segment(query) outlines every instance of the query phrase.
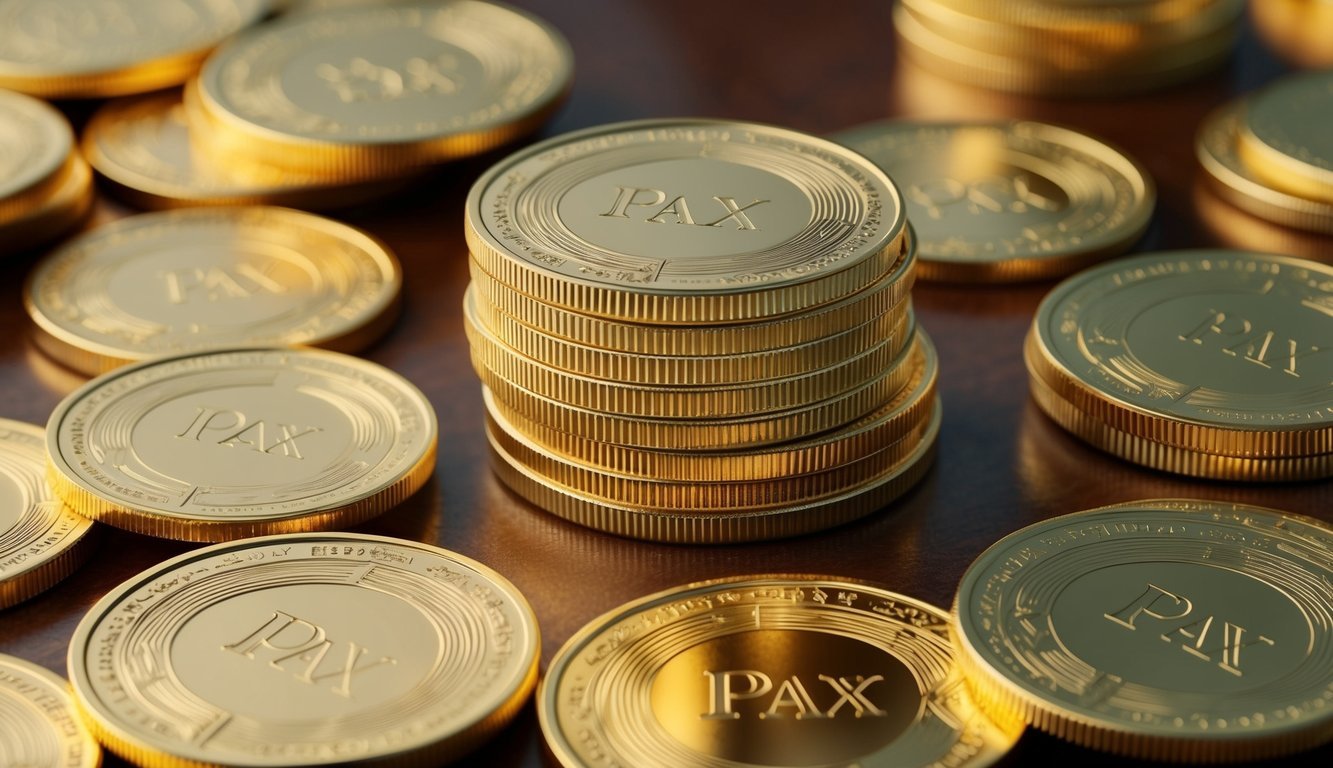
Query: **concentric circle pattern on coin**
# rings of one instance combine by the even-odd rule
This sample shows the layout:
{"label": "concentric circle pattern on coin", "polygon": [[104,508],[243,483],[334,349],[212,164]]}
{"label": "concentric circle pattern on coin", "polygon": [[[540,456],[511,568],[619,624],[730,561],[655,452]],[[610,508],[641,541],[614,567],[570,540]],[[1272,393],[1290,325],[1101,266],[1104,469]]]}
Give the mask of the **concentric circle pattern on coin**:
{"label": "concentric circle pattern on coin", "polygon": [[1333,203],[1333,134],[1326,127],[1333,118],[1333,72],[1319,71],[1282,78],[1249,97],[1240,130],[1240,153],[1243,160],[1256,172],[1275,186],[1304,197]]}
{"label": "concentric circle pattern on coin", "polygon": [[334,177],[374,177],[413,169],[422,164],[483,152],[533,130],[546,119],[565,94],[572,74],[572,54],[562,35],[540,19],[502,4],[461,0],[331,10],[320,14],[298,14],[269,23],[234,40],[210,58],[186,96],[191,121],[218,157],[234,154],[257,162]]}
{"label": "concentric circle pattern on coin", "polygon": [[75,513],[54,496],[45,479],[45,432],[40,427],[0,418],[0,609],[6,608],[41,592],[68,576],[86,558],[92,521]]}
{"label": "concentric circle pattern on coin", "polygon": [[495,165],[474,184],[467,203],[466,233],[471,254],[481,269],[511,289],[544,302],[603,318],[649,324],[678,325],[746,322],[796,313],[853,295],[902,263],[907,247],[905,218],[898,193],[884,172],[843,147],[793,131],[748,123],[678,119],[611,124],[560,136],[521,151]]}
{"label": "concentric circle pattern on coin", "polygon": [[1151,179],[1138,164],[1113,147],[1072,130],[1034,122],[988,124],[885,121],[847,130],[832,137],[880,164],[899,186],[918,238],[919,275],[924,279],[992,282],[1055,277],[1129,248],[1145,229],[1153,211],[1155,192]]}
{"label": "concentric circle pattern on coin", "polygon": [[959,657],[978,702],[988,710],[1019,712],[1036,727],[1083,745],[1148,759],[1209,762],[1265,759],[1307,748],[1333,739],[1333,531],[1320,522],[1267,509],[1203,501],[1155,500],[1128,503],[1050,519],[1011,534],[985,551],[962,577],[957,599]]}
{"label": "concentric circle pattern on coin", "polygon": [[48,98],[101,97],[155,90],[185,82],[211,48],[233,33],[260,18],[267,11],[268,0],[0,0],[0,86]]}
{"label": "concentric circle pattern on coin", "polygon": [[314,210],[345,207],[360,204],[396,191],[406,182],[401,180],[353,184],[334,182],[323,176],[297,173],[266,165],[215,162],[195,147],[179,93],[172,92],[109,102],[96,112],[85,127],[82,143],[83,153],[104,180],[109,182],[117,196],[141,208],[160,209],[205,205],[285,205]]}
{"label": "concentric circle pattern on coin", "polygon": [[12,656],[0,655],[0,758],[10,768],[43,768],[48,767],[71,768],[97,768],[101,763],[101,748],[80,721],[65,680],[42,667]]}
{"label": "concentric circle pattern on coin", "polygon": [[95,379],[59,403],[48,424],[49,477],[57,494],[79,513],[133,531],[192,541],[220,541],[268,533],[314,530],[350,526],[395,506],[418,489],[433,472],[438,430],[434,411],[422,393],[400,376],[378,365],[342,354],[306,349],[249,349],[196,354],[160,359],[118,370]]}
{"label": "concentric circle pattern on coin", "polygon": [[73,147],[73,132],[67,120],[56,110],[45,102],[16,93],[0,90],[0,227],[30,214],[50,199],[63,181]]}
{"label": "concentric circle pattern on coin", "polygon": [[1043,301],[1034,318],[1029,365],[1031,375],[1096,422],[1165,447],[1238,458],[1318,457],[1333,453],[1333,348],[1333,267],[1301,260],[1239,251],[1205,250],[1156,253],[1115,262],[1085,271],[1057,286]]}
{"label": "concentric circle pattern on coin", "polygon": [[71,368],[92,374],[160,355],[237,346],[308,344],[353,352],[377,338],[395,318],[401,284],[401,266],[382,243],[352,227],[318,216],[288,209],[256,207],[182,210],[129,217],[100,227],[50,253],[31,272],[24,303],[36,326],[36,345]]}
{"label": "concentric circle pattern on coin", "polygon": [[599,617],[574,636],[553,659],[538,694],[538,714],[547,743],[559,764],[568,768],[614,765],[809,768],[832,765],[973,767],[993,764],[1014,744],[1020,730],[1011,718],[997,723],[979,711],[969,698],[954,660],[948,615],[942,610],[866,583],[810,576],[768,576],[730,579],[683,586],[640,599]]}
{"label": "concentric circle pattern on coin", "polygon": [[466,752],[495,733],[517,713],[536,683],[539,637],[534,612],[512,584],[486,566],[445,550],[405,540],[354,534],[296,534],[248,540],[193,551],[156,566],[121,584],[93,607],[75,630],[68,657],[76,701],[99,738],[114,752],[135,763],[159,766],[439,765]]}

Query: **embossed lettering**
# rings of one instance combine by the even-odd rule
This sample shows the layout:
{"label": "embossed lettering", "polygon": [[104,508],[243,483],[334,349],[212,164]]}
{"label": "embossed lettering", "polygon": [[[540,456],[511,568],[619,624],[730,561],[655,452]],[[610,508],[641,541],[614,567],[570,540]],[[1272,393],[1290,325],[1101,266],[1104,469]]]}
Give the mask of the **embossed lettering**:
{"label": "embossed lettering", "polygon": [[1203,319],[1191,329],[1177,336],[1180,341],[1201,346],[1216,346],[1221,353],[1273,370],[1275,363],[1283,373],[1299,378],[1297,362],[1323,350],[1320,346],[1298,344],[1296,339],[1279,337],[1274,330],[1258,330],[1250,320],[1221,311],[1210,309]]}
{"label": "embossed lettering", "polygon": [[631,219],[630,208],[648,208],[653,212],[643,220],[648,223],[664,224],[670,223],[704,227],[721,227],[727,222],[733,222],[737,230],[757,230],[758,228],[746,212],[770,200],[756,199],[745,205],[739,205],[733,197],[711,196],[711,201],[722,208],[722,215],[714,220],[701,223],[696,222],[685,196],[679,195],[667,202],[667,192],[659,189],[617,186],[617,194],[614,203],[606,212],[598,215],[603,217]]}
{"label": "embossed lettering", "polygon": [[[397,665],[397,660],[388,656],[362,663],[368,649],[349,641],[345,654],[336,652],[330,661],[334,666],[326,668],[325,662],[336,645],[335,641],[328,639],[325,629],[313,623],[280,611],[276,611],[253,632],[235,643],[222,645],[222,649],[256,661],[262,655],[268,656],[267,665],[275,669],[291,672],[298,681],[313,685],[326,681],[336,681],[327,688],[337,695],[348,698],[352,696],[352,676],[383,665]],[[293,661],[300,663],[291,667],[284,666]]]}
{"label": "embossed lettering", "polygon": [[[1217,617],[1210,615],[1166,627],[1159,639],[1172,644],[1178,643],[1181,650],[1198,659],[1210,662],[1216,660],[1220,668],[1233,675],[1242,676],[1240,650],[1261,643],[1270,647],[1275,645],[1273,640],[1261,634],[1247,640],[1247,629],[1225,620],[1221,621],[1220,644],[1208,645],[1210,637],[1216,638]],[[1105,618],[1130,630],[1139,630],[1138,622],[1143,617],[1160,622],[1172,622],[1189,617],[1193,610],[1193,604],[1188,598],[1175,594],[1149,583],[1144,592],[1119,611],[1104,614]]]}
{"label": "embossed lettering", "polygon": [[836,697],[827,707],[821,706],[800,677],[794,675],[783,679],[775,685],[773,678],[758,670],[730,670],[721,672],[707,671],[703,673],[709,682],[709,710],[700,716],[703,720],[736,720],[744,717],[735,706],[737,702],[758,699],[773,692],[767,706],[757,712],[758,719],[826,719],[835,717],[846,708],[857,718],[865,716],[883,717],[888,714],[868,698],[866,691],[871,685],[883,681],[883,676],[856,677],[854,682],[842,677],[818,675],[816,679],[831,688]]}
{"label": "embossed lettering", "polygon": [[322,431],[320,427],[299,427],[295,425],[269,422],[263,420],[251,421],[245,414],[234,410],[197,407],[194,419],[176,438],[213,443],[233,448],[247,449],[268,455],[280,455],[296,459],[304,459],[297,444],[297,439]]}
{"label": "embossed lettering", "polygon": [[342,66],[324,62],[316,68],[316,75],[327,83],[343,103],[396,101],[413,95],[432,94],[453,94],[458,92],[462,85],[456,57],[448,54],[443,54],[432,60],[419,57],[409,58],[398,68],[376,64],[363,57],[354,57]]}
{"label": "embossed lettering", "polygon": [[171,304],[183,304],[188,302],[192,295],[201,292],[207,301],[213,302],[225,299],[245,299],[262,292],[278,295],[286,292],[286,287],[273,279],[264,271],[249,263],[242,263],[229,270],[222,267],[198,268],[164,271],[161,275],[165,283],[167,299]]}
{"label": "embossed lettering", "polygon": [[1050,212],[1061,210],[1065,206],[1061,201],[1048,197],[1036,191],[1030,178],[1024,172],[1010,176],[993,176],[969,182],[965,182],[945,177],[907,186],[906,193],[908,199],[925,209],[928,217],[939,220],[945,216],[947,207],[963,204],[962,210],[972,215],[987,213],[1025,213],[1033,209]]}

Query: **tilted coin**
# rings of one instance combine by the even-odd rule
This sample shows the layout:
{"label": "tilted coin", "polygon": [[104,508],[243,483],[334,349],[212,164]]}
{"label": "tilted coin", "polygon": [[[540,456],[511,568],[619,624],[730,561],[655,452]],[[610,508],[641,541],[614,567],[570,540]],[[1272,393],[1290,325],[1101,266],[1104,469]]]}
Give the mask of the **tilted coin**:
{"label": "tilted coin", "polygon": [[1082,272],[1055,287],[1038,308],[1030,335],[1028,364],[1033,384],[1045,386],[1074,407],[1064,411],[1045,409],[1065,427],[1104,450],[1168,471],[1187,471],[1178,456],[1182,451],[1245,460],[1311,460],[1310,477],[1327,475],[1333,450],[1333,350],[1333,268],[1310,261],[1238,251],[1203,250],[1156,253],[1117,261]]}
{"label": "tilted coin", "polygon": [[0,5],[0,86],[48,98],[102,97],[150,91],[182,83],[193,74],[206,54],[223,39],[260,18],[267,10],[269,0],[1,0]]}
{"label": "tilted coin", "polygon": [[1214,190],[1222,197],[1237,207],[1262,218],[1284,225],[1312,231],[1333,234],[1333,203],[1304,198],[1276,187],[1242,160],[1240,153],[1239,140],[1247,103],[1243,100],[1220,107],[1204,120],[1196,139],[1196,155]]}
{"label": "tilted coin", "polygon": [[434,766],[467,753],[513,718],[536,684],[539,635],[533,610],[512,584],[482,563],[430,545],[380,536],[332,533],[280,535],[206,547],[158,564],[121,584],[94,605],[75,630],[67,657],[75,699],[90,727],[110,750],[136,764],[168,767],[219,765],[253,768],[304,765]]}
{"label": "tilted coin", "polygon": [[1316,520],[1255,507],[1194,500],[1151,500],[1120,504],[1043,521],[1006,536],[981,554],[963,576],[955,604],[959,658],[977,702],[990,711],[1017,712],[1036,727],[1083,745],[1147,759],[1210,762],[1266,759],[1322,744],[1333,734],[1333,540],[1333,529]]}
{"label": "tilted coin", "polygon": [[868,157],[887,171],[898,184],[917,235],[918,273],[923,279],[991,282],[1055,277],[1130,248],[1149,224],[1155,201],[1154,184],[1141,166],[1118,150],[1094,138],[1069,129],[1033,122],[989,123],[929,123],[886,120],[846,130],[831,137]]}
{"label": "tilted coin", "polygon": [[1307,198],[1333,203],[1333,133],[1325,129],[1333,117],[1333,72],[1324,71],[1287,76],[1248,97],[1240,128],[1239,153],[1244,162],[1272,185]]}
{"label": "tilted coin", "polygon": [[257,348],[182,355],[157,359],[104,374],[67,397],[56,408],[47,426],[48,476],[57,494],[79,513],[135,532],[190,541],[220,541],[267,533],[303,531],[349,526],[388,510],[417,490],[433,472],[438,429],[434,410],[421,392],[402,377],[378,365],[338,353],[306,349]]}
{"label": "tilted coin", "polygon": [[91,374],[161,355],[237,346],[310,344],[345,351],[359,350],[380,336],[396,318],[402,271],[394,255],[378,240],[352,227],[315,215],[282,208],[249,207],[181,210],[128,217],[94,229],[45,256],[30,274],[23,301],[35,325],[35,344],[70,368]]}
{"label": "tilted coin", "polygon": [[236,156],[287,169],[343,178],[376,177],[414,169],[423,164],[480,153],[536,129],[551,113],[567,92],[572,72],[572,53],[560,33],[533,15],[496,3],[461,0],[443,3],[437,0],[292,15],[265,25],[235,39],[212,56],[186,94],[187,113],[205,148],[218,157]]}
{"label": "tilted coin", "polygon": [[544,736],[558,764],[567,768],[602,766],[715,766],[793,768],[818,765],[983,767],[997,761],[1015,742],[1021,729],[1012,718],[992,720],[976,708],[963,684],[951,645],[948,612],[868,583],[815,576],[756,576],[690,584],[641,598],[596,618],[567,642],[552,661],[538,693],[538,714]]}
{"label": "tilted coin", "polygon": [[73,148],[73,131],[64,116],[45,102],[21,94],[0,90],[0,227],[30,214],[48,201],[63,182],[67,173]]}
{"label": "tilted coin", "polygon": [[95,113],[85,128],[82,141],[83,154],[100,175],[111,184],[116,195],[141,208],[158,209],[202,205],[286,205],[306,209],[331,209],[361,204],[399,190],[405,181],[338,183],[321,176],[299,174],[269,166],[249,164],[242,168],[214,161],[192,146],[192,138],[179,93],[166,93],[109,102]]}
{"label": "tilted coin", "polygon": [[0,755],[5,765],[15,768],[55,766],[62,768],[97,768],[101,763],[101,748],[80,720],[64,679],[44,668],[16,657],[0,654]]}
{"label": "tilted coin", "polygon": [[87,558],[92,521],[75,513],[54,496],[45,479],[45,432],[40,427],[0,418],[0,609],[11,606],[43,591],[66,577]]}
{"label": "tilted coin", "polygon": [[750,123],[678,119],[611,124],[559,136],[520,151],[495,165],[473,185],[467,204],[466,233],[470,251],[481,269],[509,288],[543,302],[602,318],[648,324],[681,325],[747,322],[793,314],[849,297],[895,269],[907,251],[905,218],[899,194],[882,170],[841,146],[794,131]]}

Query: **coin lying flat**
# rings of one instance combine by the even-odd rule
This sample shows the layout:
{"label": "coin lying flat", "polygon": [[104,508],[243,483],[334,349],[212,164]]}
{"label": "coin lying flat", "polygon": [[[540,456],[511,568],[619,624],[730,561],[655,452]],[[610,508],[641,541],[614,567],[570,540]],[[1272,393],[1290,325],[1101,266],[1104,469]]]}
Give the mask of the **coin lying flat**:
{"label": "coin lying flat", "polygon": [[97,768],[101,763],[101,749],[80,720],[64,679],[41,667],[16,657],[0,654],[0,755],[5,765],[17,768],[47,766],[58,766],[62,768]]}
{"label": "coin lying flat", "polygon": [[1128,249],[1148,226],[1156,196],[1150,176],[1135,162],[1116,149],[1076,131],[1034,122],[997,123],[932,123],[885,121],[849,129],[831,137],[874,160],[898,183],[918,238],[919,275],[924,279],[991,282],[1055,277]]}
{"label": "coin lying flat", "polygon": [[395,319],[401,285],[401,268],[385,245],[351,226],[314,215],[281,208],[186,209],[129,217],[98,228],[46,255],[33,270],[25,290],[25,307],[35,324],[35,343],[54,358],[79,371],[96,374],[129,362],[169,354],[234,346],[310,344],[345,351],[359,350],[380,336]]}
{"label": "coin lying flat", "polygon": [[538,693],[538,713],[543,733],[556,761],[567,768],[613,765],[801,767],[835,765],[890,766],[982,766],[994,763],[1014,744],[1020,730],[1011,718],[995,721],[978,711],[965,690],[950,644],[951,626],[946,611],[866,583],[810,576],[762,576],[697,583],[647,596],[598,617],[568,641],[552,661]]}
{"label": "coin lying flat", "polygon": [[0,418],[0,609],[16,604],[48,588],[67,576],[86,559],[92,522],[76,514],[53,495],[45,480],[45,432],[40,427]]}
{"label": "coin lying flat", "polygon": [[192,137],[178,92],[108,102],[92,116],[83,134],[82,147],[85,156],[100,175],[112,185],[116,195],[141,208],[158,209],[202,205],[284,205],[313,210],[337,208],[361,204],[401,189],[402,182],[337,183],[320,176],[303,175],[267,166],[248,166],[242,169],[210,161],[206,155],[192,146]]}
{"label": "coin lying flat", "polygon": [[[1121,260],[1085,271],[1056,286],[1038,308],[1029,338],[1027,360],[1036,395],[1044,386],[1072,408],[1047,407],[1054,401],[1038,396],[1037,403],[1061,425],[1102,449],[1159,469],[1230,479],[1295,479],[1327,476],[1333,465],[1333,347],[1325,341],[1333,330],[1333,268],[1313,262],[1241,251],[1204,250],[1157,253]],[[1262,472],[1249,477],[1244,462],[1271,462],[1304,465],[1305,469],[1269,477]],[[1214,469],[1191,467],[1190,454],[1222,457]]]}
{"label": "coin lying flat", "polygon": [[1333,738],[1333,573],[1333,530],[1319,521],[1261,508],[1193,500],[1153,500],[1127,503],[1050,519],[1009,535],[985,551],[963,576],[955,605],[959,658],[978,703],[988,710],[1019,711],[1030,724],[1080,744],[1148,759],[1210,762],[1266,759],[1314,746]]}
{"label": "coin lying flat", "polygon": [[1249,97],[1240,130],[1239,151],[1244,162],[1272,185],[1303,197],[1333,203],[1333,136],[1324,128],[1333,117],[1333,72],[1312,72],[1283,78]]}
{"label": "coin lying flat", "polygon": [[479,268],[510,289],[540,301],[601,318],[659,325],[730,324],[791,315],[851,296],[895,269],[907,253],[905,216],[894,183],[877,167],[841,146],[794,131],[749,123],[678,119],[611,124],[563,135],[527,148],[496,164],[473,185],[467,202],[466,235],[471,253]]}
{"label": "coin lying flat", "polygon": [[553,112],[569,86],[573,55],[560,33],[534,16],[500,4],[470,0],[443,3],[437,0],[293,15],[265,25],[235,39],[211,57],[185,95],[189,118],[212,154],[224,158],[234,155],[262,164],[342,178],[376,177],[488,150],[535,129]]}
{"label": "coin lying flat", "polygon": [[59,403],[47,425],[48,475],[57,495],[79,513],[135,532],[190,541],[217,541],[269,533],[313,530],[353,525],[395,506],[421,486],[433,471],[438,429],[434,411],[421,392],[391,370],[345,355],[308,349],[259,349],[180,355],[120,369],[94,379]]}
{"label": "coin lying flat", "polygon": [[195,71],[207,52],[229,35],[260,18],[267,10],[268,0],[3,0],[0,4],[0,86],[48,98],[99,97],[150,91],[184,82]]}
{"label": "coin lying flat", "polygon": [[1239,138],[1245,111],[1245,101],[1237,101],[1221,107],[1204,120],[1196,140],[1196,155],[1214,190],[1227,201],[1247,212],[1276,223],[1317,232],[1333,234],[1333,203],[1304,198],[1275,187],[1241,160]]}
{"label": "coin lying flat", "polygon": [[66,175],[73,147],[73,132],[67,120],[57,111],[45,102],[16,93],[0,90],[0,227],[29,214],[53,197]]}
{"label": "coin lying flat", "polygon": [[74,631],[68,659],[75,699],[91,728],[110,750],[135,763],[160,766],[435,765],[462,755],[495,733],[517,713],[536,683],[539,639],[535,616],[523,596],[503,577],[476,561],[435,547],[399,539],[355,534],[294,534],[253,539],[195,550],[153,567],[119,585],[93,607]]}

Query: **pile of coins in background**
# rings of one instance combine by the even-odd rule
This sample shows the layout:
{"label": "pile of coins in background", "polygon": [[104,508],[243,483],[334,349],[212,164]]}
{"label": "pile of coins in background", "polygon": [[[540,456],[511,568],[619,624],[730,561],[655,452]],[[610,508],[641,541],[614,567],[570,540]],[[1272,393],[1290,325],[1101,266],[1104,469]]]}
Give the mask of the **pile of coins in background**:
{"label": "pile of coins in background", "polygon": [[1220,66],[1232,53],[1245,7],[1244,0],[1130,0],[1126,2],[1089,3],[1054,0],[900,0],[894,11],[896,32],[905,52],[925,68],[963,82],[1002,90],[1045,95],[1106,96],[1149,90],[1185,81]]}
{"label": "pile of coins in background", "polygon": [[93,183],[91,171],[75,145],[73,132],[64,115],[42,101],[17,93],[0,90],[0,256],[16,253],[51,240],[74,226],[86,216],[93,202]]}

